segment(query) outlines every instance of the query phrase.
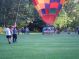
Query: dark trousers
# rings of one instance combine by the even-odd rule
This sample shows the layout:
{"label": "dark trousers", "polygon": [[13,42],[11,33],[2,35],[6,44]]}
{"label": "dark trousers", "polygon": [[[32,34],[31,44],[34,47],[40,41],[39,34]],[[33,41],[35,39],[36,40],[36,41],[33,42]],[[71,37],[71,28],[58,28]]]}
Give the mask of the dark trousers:
{"label": "dark trousers", "polygon": [[16,42],[17,38],[17,34],[13,34],[13,42]]}
{"label": "dark trousers", "polygon": [[79,36],[79,32],[78,30],[78,34]]}
{"label": "dark trousers", "polygon": [[11,44],[11,35],[6,35],[6,37],[8,40],[9,44]]}

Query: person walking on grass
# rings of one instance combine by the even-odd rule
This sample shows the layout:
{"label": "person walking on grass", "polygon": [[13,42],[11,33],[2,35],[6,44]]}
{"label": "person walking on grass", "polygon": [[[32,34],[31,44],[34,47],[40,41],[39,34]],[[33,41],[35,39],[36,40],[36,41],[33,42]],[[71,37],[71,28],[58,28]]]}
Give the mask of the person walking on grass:
{"label": "person walking on grass", "polygon": [[17,40],[17,30],[15,26],[13,29],[13,42],[14,44]]}
{"label": "person walking on grass", "polygon": [[6,38],[7,38],[9,44],[11,44],[11,40],[12,42],[11,38],[12,34],[10,29],[11,28],[7,26],[4,30],[6,34]]}

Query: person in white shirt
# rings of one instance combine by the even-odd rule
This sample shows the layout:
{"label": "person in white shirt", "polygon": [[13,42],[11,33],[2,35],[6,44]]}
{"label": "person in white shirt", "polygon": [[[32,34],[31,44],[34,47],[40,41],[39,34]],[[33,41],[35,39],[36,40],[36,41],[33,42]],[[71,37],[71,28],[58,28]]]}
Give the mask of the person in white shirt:
{"label": "person in white shirt", "polygon": [[12,34],[10,28],[8,27],[7,26],[4,30],[6,34],[6,38],[8,39],[9,44],[11,44],[11,38]]}

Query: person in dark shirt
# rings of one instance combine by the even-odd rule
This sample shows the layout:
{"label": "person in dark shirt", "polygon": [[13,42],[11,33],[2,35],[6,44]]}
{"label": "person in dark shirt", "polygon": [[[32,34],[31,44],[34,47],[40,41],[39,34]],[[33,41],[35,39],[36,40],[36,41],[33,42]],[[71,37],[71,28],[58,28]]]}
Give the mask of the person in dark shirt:
{"label": "person in dark shirt", "polygon": [[78,32],[78,36],[79,34],[79,25],[77,30]]}
{"label": "person in dark shirt", "polygon": [[16,42],[17,38],[17,30],[15,26],[13,29],[13,43]]}

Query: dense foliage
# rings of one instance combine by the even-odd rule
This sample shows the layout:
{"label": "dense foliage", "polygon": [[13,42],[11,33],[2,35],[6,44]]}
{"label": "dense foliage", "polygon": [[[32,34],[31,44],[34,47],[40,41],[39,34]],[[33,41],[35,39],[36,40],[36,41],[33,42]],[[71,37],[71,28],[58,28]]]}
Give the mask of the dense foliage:
{"label": "dense foliage", "polygon": [[[44,24],[42,23],[44,22],[42,22],[40,17],[34,7],[32,3],[32,0],[0,0],[0,26],[8,24],[9,25],[13,25],[16,20],[18,26],[21,27],[25,25],[27,25],[31,22],[32,23],[38,24],[39,26]],[[78,18],[79,14],[79,8],[78,4],[79,6],[78,2],[74,3],[74,0],[69,0],[65,5],[62,11],[65,11],[59,14],[61,15],[57,17],[59,17],[59,21],[60,19],[63,20],[61,19],[65,20],[63,21],[67,20],[65,24],[65,25],[74,27],[79,25],[79,16]],[[66,15],[67,16],[62,16],[62,15]],[[63,22],[64,21],[61,22],[62,24]]]}

